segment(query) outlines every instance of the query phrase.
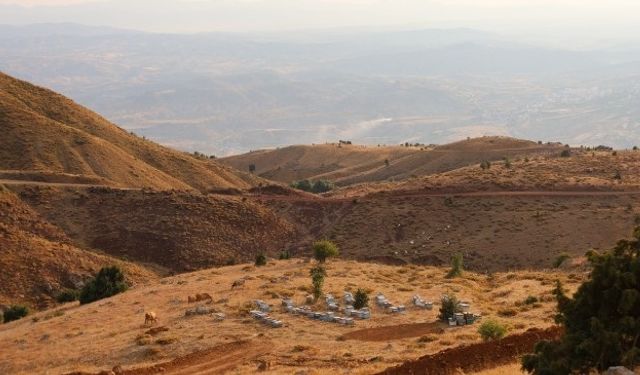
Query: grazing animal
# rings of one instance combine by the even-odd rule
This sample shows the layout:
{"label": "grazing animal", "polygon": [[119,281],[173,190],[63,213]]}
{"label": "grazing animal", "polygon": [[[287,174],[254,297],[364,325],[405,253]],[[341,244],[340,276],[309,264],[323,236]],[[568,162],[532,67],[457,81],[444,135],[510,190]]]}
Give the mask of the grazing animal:
{"label": "grazing animal", "polygon": [[231,289],[235,289],[236,287],[240,287],[245,285],[245,281],[244,279],[240,279],[233,282]]}
{"label": "grazing animal", "polygon": [[145,313],[145,325],[154,324],[158,322],[157,316],[156,316],[155,312],[147,312],[149,313]]}

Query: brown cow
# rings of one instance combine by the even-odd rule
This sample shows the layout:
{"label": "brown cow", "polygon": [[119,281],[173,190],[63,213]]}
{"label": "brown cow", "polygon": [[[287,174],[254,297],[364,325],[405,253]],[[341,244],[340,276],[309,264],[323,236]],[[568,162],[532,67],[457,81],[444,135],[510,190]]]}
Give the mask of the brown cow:
{"label": "brown cow", "polygon": [[157,316],[156,316],[155,312],[147,312],[149,313],[145,313],[145,326],[150,324],[154,324],[158,322]]}

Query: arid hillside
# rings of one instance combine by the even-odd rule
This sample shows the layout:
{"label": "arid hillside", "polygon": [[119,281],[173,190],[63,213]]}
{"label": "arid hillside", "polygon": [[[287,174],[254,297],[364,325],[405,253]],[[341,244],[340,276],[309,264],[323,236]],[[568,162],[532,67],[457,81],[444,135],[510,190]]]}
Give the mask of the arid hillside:
{"label": "arid hillside", "polygon": [[[336,260],[328,263],[324,290],[340,299],[344,292],[362,288],[371,293],[371,320],[357,320],[352,327],[292,315],[280,310],[281,298],[290,296],[296,305],[303,305],[310,286],[309,269],[314,265],[299,259],[269,261],[266,266],[239,265],[169,277],[151,285],[135,288],[123,294],[83,306],[72,303],[0,327],[0,347],[4,348],[0,361],[0,372],[4,374],[64,373],[93,374],[119,366],[123,374],[252,374],[260,368],[269,374],[291,374],[303,371],[311,374],[333,374],[337,373],[370,374],[446,349],[467,353],[460,346],[481,343],[477,324],[453,328],[436,321],[442,293],[455,293],[461,300],[468,301],[472,312],[482,314],[482,319],[493,318],[507,325],[510,346],[531,329],[542,329],[552,326],[555,303],[552,293],[556,280],[561,280],[570,293],[585,278],[579,267],[568,272],[526,271],[485,275],[467,272],[460,278],[446,279],[447,269],[414,265],[394,266]],[[283,321],[284,328],[271,328],[258,322],[248,314],[256,298],[272,305],[272,316]],[[487,350],[481,358],[476,356],[474,370],[480,370],[504,364],[503,352]],[[405,314],[391,314],[376,306],[372,298],[381,291],[393,303],[407,305]],[[417,294],[435,303],[432,311],[412,307],[410,299]],[[453,371],[470,359],[450,353],[454,361],[449,361],[447,370]],[[189,303],[187,297],[206,292],[212,296],[212,302]],[[150,311],[157,313],[158,322],[154,327],[144,326],[144,314]],[[207,314],[185,316],[186,311],[197,306],[209,310]],[[244,287],[232,289],[231,284],[237,280],[245,280]],[[312,308],[322,311],[326,309],[322,300]],[[212,313],[225,314],[221,320]],[[524,303],[534,297],[536,302]]]}
{"label": "arid hillside", "polygon": [[110,185],[124,187],[151,187],[159,189],[195,189],[203,191],[225,188],[247,189],[259,184],[259,179],[247,173],[238,172],[208,159],[172,150],[126,132],[95,113],[52,91],[21,81],[0,73],[0,127],[2,134],[0,141],[0,170],[5,175],[16,175],[16,171],[36,176],[41,180],[46,180],[53,175],[78,175],[77,179],[97,179]]}
{"label": "arid hillside", "polygon": [[156,273],[135,264],[81,249],[73,245],[71,240],[58,228],[45,220],[8,190],[0,185],[0,286],[0,305],[21,302],[39,308],[50,306],[54,303],[53,299],[63,288],[77,288],[89,277],[94,275],[101,267],[114,264],[120,265],[128,275],[128,281],[135,284],[159,278]]}
{"label": "arid hillside", "polygon": [[62,229],[76,246],[91,249],[140,263],[158,265],[176,273],[255,259],[257,253],[278,254],[294,239],[294,233],[291,225],[266,208],[241,197],[212,195],[208,196],[187,192],[113,189],[100,187],[71,187],[11,185],[20,198],[50,222]]}
{"label": "arid hillside", "polygon": [[510,160],[509,165],[502,161],[493,163],[490,168],[484,169],[478,164],[424,177],[414,178],[394,183],[363,183],[334,191],[332,195],[340,197],[351,196],[360,196],[377,192],[418,191],[448,193],[468,192],[545,191],[640,191],[640,151],[617,151],[613,152],[574,150],[570,157],[534,156]]}
{"label": "arid hillside", "polygon": [[380,147],[343,144],[330,144],[307,146],[293,146],[271,150],[262,150],[221,159],[221,162],[240,170],[248,170],[251,165],[255,166],[255,173],[264,178],[285,183],[303,179],[317,180],[322,179],[330,180],[342,187],[358,183],[403,180],[411,177],[424,176],[448,171],[485,161],[496,161],[504,158],[531,157],[538,155],[558,156],[562,149],[558,144],[544,144],[504,137],[482,137],[440,146],[384,146]]}

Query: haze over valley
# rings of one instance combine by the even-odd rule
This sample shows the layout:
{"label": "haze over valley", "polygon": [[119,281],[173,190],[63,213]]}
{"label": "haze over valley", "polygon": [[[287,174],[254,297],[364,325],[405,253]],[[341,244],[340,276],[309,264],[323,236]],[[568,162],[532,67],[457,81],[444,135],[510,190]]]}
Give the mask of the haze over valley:
{"label": "haze over valley", "polygon": [[320,143],[348,139],[360,144],[445,143],[471,136],[504,135],[533,140],[551,140],[576,145],[607,144],[626,149],[640,142],[639,107],[636,100],[640,90],[640,46],[622,49],[614,43],[596,48],[580,49],[522,42],[516,38],[472,29],[433,29],[386,31],[371,30],[318,32],[159,34],[71,24],[46,24],[0,27],[0,71],[55,89],[94,109],[126,129],[175,148],[220,156],[286,145]]}

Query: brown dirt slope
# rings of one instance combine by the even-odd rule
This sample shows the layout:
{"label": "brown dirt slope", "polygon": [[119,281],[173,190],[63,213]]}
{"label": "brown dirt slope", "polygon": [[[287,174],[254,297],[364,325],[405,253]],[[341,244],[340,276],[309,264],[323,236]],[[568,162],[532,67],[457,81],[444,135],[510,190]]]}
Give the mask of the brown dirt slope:
{"label": "brown dirt slope", "polygon": [[[294,146],[272,150],[263,150],[221,159],[222,162],[241,170],[247,170],[250,164],[256,165],[256,173],[262,177],[276,181],[287,183],[302,179],[318,180],[323,179],[331,180],[341,187],[357,183],[407,179],[412,176],[423,176],[452,170],[486,160],[494,161],[507,157],[560,154],[560,146],[556,144],[548,145],[540,145],[533,142],[504,137],[482,137],[441,146],[405,147],[396,146],[368,147],[355,145],[333,144],[306,146]],[[385,165],[385,160],[389,160],[389,166]]]}
{"label": "brown dirt slope", "polygon": [[625,238],[632,232],[636,218],[640,215],[640,194],[613,192],[526,192],[519,194],[508,192],[436,195],[423,190],[413,191],[392,190],[387,192],[355,198],[294,199],[262,198],[265,203],[281,216],[298,225],[301,232],[308,230],[306,241],[301,237],[295,253],[309,255],[308,246],[313,239],[327,238],[336,242],[345,258],[394,264],[410,263],[436,265],[447,265],[454,253],[463,253],[465,267],[479,271],[488,271],[533,268],[537,269],[551,267],[555,258],[565,252],[578,258],[590,249],[610,249],[621,238]]}
{"label": "brown dirt slope", "polygon": [[128,187],[145,187],[207,190],[213,188],[249,188],[259,183],[257,178],[246,173],[238,172],[207,159],[201,159],[188,154],[172,150],[135,136],[114,125],[95,113],[56,93],[0,73],[0,126],[3,135],[0,139],[0,170],[42,172],[79,175],[110,180],[113,185]]}
{"label": "brown dirt slope", "polygon": [[508,336],[502,340],[474,344],[445,350],[436,354],[424,356],[417,360],[409,361],[399,366],[393,367],[379,373],[379,375],[448,375],[459,374],[461,369],[465,374],[495,367],[513,362],[525,354],[532,352],[536,343],[543,340],[555,340],[561,335],[561,329],[557,327],[552,327],[544,330],[538,329],[533,329],[521,334]]}
{"label": "brown dirt slope", "polygon": [[33,307],[42,308],[51,305],[56,294],[63,288],[75,288],[103,266],[117,264],[124,268],[130,282],[137,283],[151,280],[157,277],[154,273],[141,267],[106,256],[93,253],[75,247],[61,230],[42,219],[39,215],[12,193],[0,185],[0,286],[0,304],[25,303]]}
{"label": "brown dirt slope", "polygon": [[484,170],[477,164],[425,177],[415,178],[395,183],[358,184],[332,193],[337,196],[355,196],[379,192],[387,192],[405,190],[420,190],[428,192],[454,193],[460,192],[508,191],[640,191],[640,151],[595,152],[582,150],[573,150],[572,156],[567,158],[552,156],[541,156],[513,159],[509,168],[502,162],[496,162],[488,169]]}
{"label": "brown dirt slope", "polygon": [[19,193],[20,197],[50,222],[61,228],[77,246],[99,250],[114,256],[138,262],[157,264],[171,270],[181,272],[234,262],[251,261],[260,252],[275,256],[293,240],[294,233],[291,225],[263,206],[238,196],[204,195],[175,191],[123,190],[100,187],[74,188],[11,185],[12,189]]}

